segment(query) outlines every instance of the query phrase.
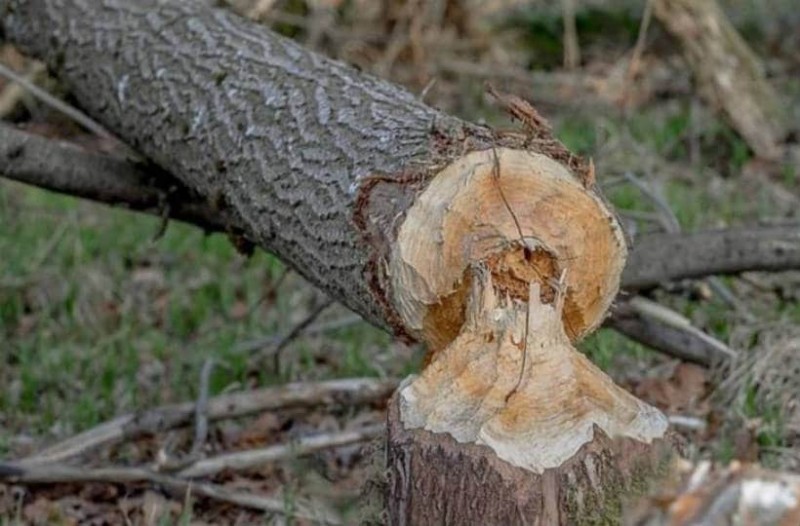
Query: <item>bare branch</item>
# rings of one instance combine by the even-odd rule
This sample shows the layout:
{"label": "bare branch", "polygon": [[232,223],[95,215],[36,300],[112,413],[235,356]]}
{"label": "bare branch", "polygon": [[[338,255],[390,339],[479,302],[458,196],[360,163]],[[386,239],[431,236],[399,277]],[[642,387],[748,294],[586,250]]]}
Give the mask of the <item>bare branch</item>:
{"label": "bare branch", "polygon": [[36,98],[46,105],[62,113],[89,131],[100,137],[117,141],[104,127],[79,110],[67,104],[63,101],[49,94],[24,77],[17,74],[5,65],[0,62],[0,75],[22,87]]}
{"label": "bare branch", "polygon": [[640,238],[630,254],[622,280],[622,287],[630,290],[653,288],[670,281],[720,274],[735,274],[748,271],[780,271],[800,268],[800,224],[788,224],[777,226],[761,226],[701,231],[690,233],[676,233],[652,234]]}
{"label": "bare branch", "polygon": [[306,501],[295,501],[290,508],[283,499],[232,490],[220,485],[187,480],[157,473],[147,469],[132,467],[112,467],[92,469],[86,469],[56,464],[36,466],[0,462],[0,481],[17,484],[90,483],[97,482],[119,484],[145,482],[163,487],[174,493],[184,495],[188,492],[204,497],[266,512],[292,516],[321,524],[342,524],[341,518],[318,503],[313,504]]}
{"label": "bare branch", "polygon": [[204,363],[200,377],[200,390],[195,409],[195,432],[194,441],[191,450],[190,455],[199,455],[204,447],[208,433],[208,407],[209,399],[210,379],[214,364],[214,359],[208,358]]}
{"label": "bare branch", "polygon": [[[291,383],[280,386],[239,393],[228,394],[209,398],[207,414],[209,421],[234,418],[267,411],[291,408],[302,408],[326,405],[336,405],[349,406],[370,403],[388,398],[399,383],[394,379],[383,379],[355,378],[312,383]],[[89,452],[100,447],[152,433],[160,432],[189,424],[195,412],[196,402],[187,402],[121,416],[50,447],[21,461],[26,465],[35,465],[63,461]]]}
{"label": "bare branch", "polygon": [[626,301],[622,302],[615,307],[614,315],[607,320],[607,325],[632,339],[661,352],[679,359],[708,366],[734,358],[738,354],[722,342],[694,327],[689,320],[666,307],[638,296]]}
{"label": "bare branch", "polygon": [[170,217],[193,224],[210,231],[224,231],[237,228],[237,222],[229,211],[215,208],[169,174],[154,166],[135,163],[125,159],[88,152],[69,142],[49,139],[17,129],[9,125],[0,124],[0,176],[34,186],[103,203],[161,216],[166,205]]}
{"label": "bare branch", "polygon": [[326,433],[301,438],[294,442],[257,449],[253,449],[225,454],[197,461],[179,472],[180,477],[190,478],[211,476],[224,471],[239,471],[251,469],[267,463],[309,454],[323,450],[371,440],[381,436],[385,430],[385,426],[381,424],[358,429],[332,433]]}

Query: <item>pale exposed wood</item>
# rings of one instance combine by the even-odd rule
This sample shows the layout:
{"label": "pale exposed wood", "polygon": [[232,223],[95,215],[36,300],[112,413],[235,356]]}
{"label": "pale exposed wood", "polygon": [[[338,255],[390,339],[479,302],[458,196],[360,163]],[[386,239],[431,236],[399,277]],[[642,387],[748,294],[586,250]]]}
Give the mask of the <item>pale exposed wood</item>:
{"label": "pale exposed wood", "polygon": [[[421,339],[437,352],[420,377],[400,392],[402,428],[426,428],[464,443],[457,455],[473,456],[476,447],[487,445],[496,465],[520,471],[542,498],[527,519],[549,524],[566,522],[563,500],[575,462],[584,466],[577,499],[591,499],[613,481],[624,494],[638,459],[650,459],[668,424],[662,414],[622,390],[571,346],[599,324],[618,290],[627,250],[621,228],[596,187],[592,165],[575,157],[553,138],[546,122],[521,98],[500,97],[511,114],[522,121],[524,133],[501,133],[467,123],[432,109],[407,92],[315,54],[232,14],[189,0],[0,0],[0,11],[14,10],[2,20],[4,33],[28,51],[46,59],[87,112],[212,203],[228,210],[247,238],[272,251],[337,300],[398,335]],[[132,427],[137,432],[190,418],[193,406],[175,416],[157,413],[151,427],[130,419],[101,429],[102,441],[118,439]],[[475,480],[460,490],[462,501],[483,494]],[[422,508],[448,506],[418,492],[413,497]],[[37,462],[86,449],[73,442]],[[430,466],[426,475],[432,480],[445,475],[447,463]],[[208,419],[216,413],[213,398],[208,405]]]}
{"label": "pale exposed wood", "polygon": [[618,524],[625,503],[646,490],[648,478],[659,473],[668,462],[670,448],[667,442],[660,440],[648,445],[632,439],[610,439],[597,429],[593,439],[561,466],[538,474],[503,461],[488,447],[471,443],[459,443],[449,434],[406,428],[400,418],[399,396],[395,395],[389,405],[388,458],[390,475],[388,492],[389,522],[392,526],[421,526],[449,524],[478,524],[512,526],[538,525],[545,526],[595,524]]}
{"label": "pale exposed wood", "polygon": [[626,252],[623,234],[616,220],[597,194],[584,188],[564,166],[543,155],[500,148],[468,154],[441,171],[414,203],[400,227],[390,266],[395,304],[406,326],[436,349],[440,349],[456,336],[464,320],[464,306],[468,288],[467,268],[479,261],[486,261],[495,275],[495,283],[516,298],[526,300],[529,281],[541,282],[543,295],[552,299],[552,290],[548,283],[566,271],[567,294],[564,314],[566,329],[571,338],[578,340],[598,325],[617,292]]}
{"label": "pale exposed wood", "polygon": [[715,0],[655,0],[654,7],[655,15],[682,45],[685,57],[693,72],[702,97],[714,108],[720,110],[758,156],[768,159],[778,159],[782,154],[782,145],[787,133],[787,123],[784,109],[778,96],[765,78],[762,64],[733,26]]}
{"label": "pale exposed wood", "polygon": [[592,441],[597,429],[611,438],[630,438],[646,443],[663,437],[668,423],[661,413],[618,387],[583,355],[573,348],[563,328],[561,319],[562,297],[553,305],[540,303],[540,284],[531,283],[529,304],[502,296],[495,289],[489,270],[483,267],[474,274],[466,322],[459,336],[445,349],[437,354],[421,375],[398,391],[402,421],[406,428],[451,434],[458,442],[484,444],[491,448],[501,459],[535,473],[561,466],[583,446]]}

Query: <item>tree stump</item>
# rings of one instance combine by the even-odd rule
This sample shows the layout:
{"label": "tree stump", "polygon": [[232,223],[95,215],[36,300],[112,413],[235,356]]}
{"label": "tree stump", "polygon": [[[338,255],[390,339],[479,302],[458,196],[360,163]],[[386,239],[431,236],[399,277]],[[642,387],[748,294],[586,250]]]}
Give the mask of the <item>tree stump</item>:
{"label": "tree stump", "polygon": [[[627,250],[615,217],[597,197],[553,159],[506,152],[470,155],[442,171],[421,195],[401,226],[390,274],[396,281],[396,302],[407,327],[418,327],[433,350],[421,375],[406,381],[390,402],[388,455],[391,477],[388,504],[392,524],[582,524],[613,523],[619,520],[622,500],[645,487],[647,481],[669,457],[664,416],[614,384],[612,380],[573,347],[573,342],[597,327],[616,293]],[[505,237],[496,252],[486,250],[485,239],[494,242]],[[497,229],[503,215],[514,216],[507,230]],[[418,298],[441,298],[437,301],[420,302]]]}

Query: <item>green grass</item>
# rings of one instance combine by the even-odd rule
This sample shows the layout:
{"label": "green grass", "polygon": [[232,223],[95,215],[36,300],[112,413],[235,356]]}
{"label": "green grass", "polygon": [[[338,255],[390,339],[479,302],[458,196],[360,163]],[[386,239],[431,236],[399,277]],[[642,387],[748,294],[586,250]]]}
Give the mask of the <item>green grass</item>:
{"label": "green grass", "polygon": [[635,360],[644,361],[653,357],[651,351],[634,341],[611,329],[600,329],[588,337],[580,344],[579,349],[583,352],[597,365],[603,370],[610,371],[614,369],[616,359],[622,356],[626,356]]}
{"label": "green grass", "polygon": [[[271,384],[292,379],[378,375],[371,355],[389,344],[389,336],[362,323],[311,342],[301,339],[284,351],[286,366],[279,374],[267,367],[253,370],[251,356],[234,351],[237,343],[282,332],[303,316],[315,291],[295,274],[285,281],[272,301],[262,302],[249,317],[235,312],[252,308],[285,270],[273,256],[260,252],[248,259],[238,254],[223,235],[208,236],[192,227],[172,222],[162,238],[153,240],[160,225],[157,219],[3,182],[0,187],[0,383],[0,453],[9,451],[15,435],[22,433],[35,437],[66,434],[90,427],[119,413],[195,397],[199,371],[206,356],[219,361],[212,380],[212,394],[235,385]],[[319,356],[327,356],[326,366],[319,367]]]}

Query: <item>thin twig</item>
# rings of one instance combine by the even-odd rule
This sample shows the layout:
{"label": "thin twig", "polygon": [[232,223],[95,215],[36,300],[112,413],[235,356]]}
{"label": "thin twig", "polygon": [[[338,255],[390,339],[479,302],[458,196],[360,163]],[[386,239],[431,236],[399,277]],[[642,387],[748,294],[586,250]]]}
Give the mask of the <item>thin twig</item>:
{"label": "thin twig", "polygon": [[[209,421],[236,418],[252,414],[291,408],[306,408],[318,406],[353,406],[370,403],[388,398],[397,386],[397,380],[391,379],[354,378],[315,382],[298,382],[275,387],[210,397],[207,414]],[[21,460],[26,465],[43,464],[62,461],[85,454],[100,447],[154,433],[165,431],[190,424],[196,408],[195,402],[185,402],[121,416],[47,448],[36,454]]]}
{"label": "thin twig", "polygon": [[645,6],[637,37],[628,67],[626,75],[626,93],[630,87],[630,84],[638,72],[645,46],[647,34],[652,17],[653,9],[653,0],[646,0]]}
{"label": "thin twig", "polygon": [[[296,325],[277,343],[273,349],[267,351],[273,355],[273,367],[276,372],[280,372],[280,363],[281,351],[293,341],[309,326],[321,315],[324,310],[333,305],[334,300],[330,298],[326,298],[316,306],[301,322]],[[261,353],[254,357],[252,361],[258,362],[263,357],[265,353]]]}
{"label": "thin twig", "polygon": [[89,131],[100,137],[117,141],[117,139],[112,135],[101,125],[82,112],[51,95],[34,84],[24,77],[22,77],[6,66],[0,63],[0,75],[11,81],[16,83],[24,88],[32,95],[46,105],[62,113]]}
{"label": "thin twig", "polygon": [[[0,95],[0,118],[7,118],[16,107],[27,91],[23,86],[15,82],[8,82]],[[33,82],[47,70],[42,62],[35,61],[29,67],[25,74],[24,78],[29,82]]]}
{"label": "thin twig", "polygon": [[190,452],[190,456],[195,456],[200,454],[206,443],[208,432],[208,405],[209,399],[210,379],[214,366],[214,359],[208,358],[204,363],[201,371],[200,380],[200,390],[195,410],[195,432],[193,444]]}
{"label": "thin twig", "polygon": [[225,454],[196,461],[183,469],[177,474],[183,478],[205,477],[215,475],[223,471],[239,471],[252,469],[267,463],[305,455],[327,449],[368,441],[381,436],[386,428],[383,424],[379,424],[355,430],[320,434],[301,438],[291,443]]}
{"label": "thin twig", "polygon": [[[346,328],[361,323],[366,323],[362,317],[356,314],[349,314],[340,318],[329,321],[318,322],[309,326],[303,331],[302,336],[310,336],[317,335]],[[280,335],[270,335],[267,336],[243,342],[233,348],[233,353],[251,353],[267,346],[278,344],[284,337]]]}
{"label": "thin twig", "polygon": [[145,482],[162,487],[176,494],[184,495],[188,492],[204,497],[266,512],[292,516],[322,524],[342,524],[342,519],[332,511],[324,509],[320,503],[296,502],[289,508],[283,499],[232,490],[220,485],[183,479],[154,472],[148,469],[133,467],[113,467],[86,469],[56,464],[37,466],[30,466],[17,463],[0,463],[0,481],[16,484],[100,483],[123,484]]}
{"label": "thin twig", "polygon": [[562,14],[564,30],[563,36],[564,54],[564,67],[568,70],[573,70],[579,66],[581,61],[581,55],[576,23],[575,0],[562,0]]}
{"label": "thin twig", "polygon": [[673,210],[660,193],[654,189],[651,185],[647,184],[631,172],[625,172],[623,175],[626,180],[635,187],[639,192],[650,200],[656,207],[661,219],[661,223],[665,231],[672,233],[676,233],[681,231],[681,226],[679,221]]}

